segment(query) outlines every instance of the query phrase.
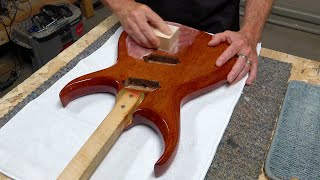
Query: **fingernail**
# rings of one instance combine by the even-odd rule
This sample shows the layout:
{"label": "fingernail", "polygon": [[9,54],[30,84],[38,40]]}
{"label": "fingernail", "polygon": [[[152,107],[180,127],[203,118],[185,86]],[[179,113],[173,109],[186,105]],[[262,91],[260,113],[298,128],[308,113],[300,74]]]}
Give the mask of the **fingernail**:
{"label": "fingernail", "polygon": [[219,58],[216,62],[216,64],[219,68],[222,64],[222,63],[220,59]]}
{"label": "fingernail", "polygon": [[210,46],[215,46],[216,44],[215,40],[212,40],[209,42]]}
{"label": "fingernail", "polygon": [[231,75],[228,75],[227,78],[228,82],[232,83],[230,82],[234,81],[235,78]]}
{"label": "fingernail", "polygon": [[252,85],[252,82],[248,81],[245,83],[250,86]]}
{"label": "fingernail", "polygon": [[230,84],[232,82],[229,76],[227,76],[227,80]]}

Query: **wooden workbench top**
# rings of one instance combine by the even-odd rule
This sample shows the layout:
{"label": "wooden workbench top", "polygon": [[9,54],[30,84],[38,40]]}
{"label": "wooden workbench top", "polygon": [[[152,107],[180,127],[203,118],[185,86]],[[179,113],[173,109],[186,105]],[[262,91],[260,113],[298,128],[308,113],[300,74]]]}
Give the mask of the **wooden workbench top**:
{"label": "wooden workbench top", "polygon": [[[36,72],[22,83],[0,99],[0,117],[2,117],[6,114],[20,102],[24,99],[33,91],[37,88],[63,67],[102,35],[106,32],[118,22],[115,16],[111,16],[105,20],[85,35],[79,40],[57,56]],[[261,52],[261,56],[266,57],[285,62],[292,64],[291,75],[289,80],[298,80],[303,81],[314,84],[320,84],[320,62],[306,59],[272,50],[268,49],[262,48]],[[7,178],[0,174],[0,180]]]}

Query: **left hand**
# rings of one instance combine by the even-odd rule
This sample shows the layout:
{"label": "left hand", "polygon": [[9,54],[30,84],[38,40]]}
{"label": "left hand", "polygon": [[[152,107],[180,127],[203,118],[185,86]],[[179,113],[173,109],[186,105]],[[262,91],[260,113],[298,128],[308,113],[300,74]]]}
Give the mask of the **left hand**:
{"label": "left hand", "polygon": [[230,45],[220,56],[217,60],[216,63],[217,66],[220,67],[230,59],[236,55],[239,55],[236,62],[232,69],[227,76],[227,80],[230,84],[234,84],[241,80],[249,71],[249,76],[245,83],[250,86],[256,78],[257,74],[258,64],[258,56],[256,51],[256,47],[257,43],[254,39],[250,37],[250,33],[240,32],[242,31],[234,32],[230,31],[226,31],[221,33],[215,34],[212,39],[208,44],[210,46],[215,46],[222,42],[226,42],[230,44]]}

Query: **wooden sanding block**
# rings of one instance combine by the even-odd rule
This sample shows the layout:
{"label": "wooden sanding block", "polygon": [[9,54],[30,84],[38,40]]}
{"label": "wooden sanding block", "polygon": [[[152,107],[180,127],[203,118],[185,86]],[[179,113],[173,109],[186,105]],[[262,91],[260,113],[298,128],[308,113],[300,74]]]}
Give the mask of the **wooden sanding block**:
{"label": "wooden sanding block", "polygon": [[163,33],[156,29],[154,29],[154,32],[156,35],[160,40],[160,45],[159,49],[162,50],[166,51],[170,51],[175,45],[179,38],[179,27],[171,25],[168,25],[171,30],[171,35],[167,35]]}

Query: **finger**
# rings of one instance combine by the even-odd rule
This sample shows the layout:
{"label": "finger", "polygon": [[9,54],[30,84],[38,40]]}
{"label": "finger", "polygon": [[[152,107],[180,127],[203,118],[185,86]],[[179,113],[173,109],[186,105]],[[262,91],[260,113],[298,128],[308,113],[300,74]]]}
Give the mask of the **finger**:
{"label": "finger", "polygon": [[136,22],[132,23],[131,22],[130,26],[132,30],[132,34],[130,35],[134,38],[133,39],[137,41],[137,43],[144,47],[150,48],[154,48],[153,47],[146,38],[140,30],[137,24],[136,23]]}
{"label": "finger", "polygon": [[253,62],[251,66],[249,76],[247,80],[246,79],[246,84],[248,85],[252,85],[253,81],[255,80],[257,76],[258,66],[258,61],[254,62]]}
{"label": "finger", "polygon": [[247,64],[245,59],[240,57],[238,57],[236,62],[229,73],[227,77],[227,81],[230,83],[234,81],[239,75],[244,68],[245,68],[246,64]]}
{"label": "finger", "polygon": [[152,48],[156,48],[160,46],[160,42],[159,38],[156,37],[155,33],[154,33],[152,28],[148,23],[146,20],[139,20],[138,19],[137,24],[140,29],[140,31],[144,36],[147,40],[151,46]]}
{"label": "finger", "polygon": [[140,40],[135,36],[135,33],[133,29],[132,29],[130,24],[128,24],[130,23],[126,24],[122,27],[124,27],[124,29],[133,40],[140,45],[142,44]]}
{"label": "finger", "polygon": [[140,45],[143,43],[139,40],[141,39],[138,39],[136,35],[135,35],[137,30],[134,25],[134,22],[130,19],[128,19],[128,22],[124,24],[123,23],[123,27],[124,29],[133,40]]}
{"label": "finger", "polygon": [[171,35],[172,33],[171,29],[169,27],[161,17],[149,8],[147,8],[146,11],[147,11],[146,16],[150,24],[152,24],[155,28],[159,30],[163,33],[167,35]]}
{"label": "finger", "polygon": [[227,39],[226,33],[224,31],[223,33],[219,33],[212,36],[212,40],[208,43],[208,46],[215,46],[222,42],[226,41]]}
{"label": "finger", "polygon": [[238,75],[236,79],[233,81],[232,81],[231,85],[235,84],[245,77],[247,73],[248,73],[250,69],[250,65],[246,63],[244,70],[243,68],[242,70]]}
{"label": "finger", "polygon": [[130,36],[134,41],[140,45],[142,44],[139,39],[135,36],[131,36],[130,34]]}
{"label": "finger", "polygon": [[233,57],[240,51],[241,47],[234,43],[232,43],[218,58],[216,62],[216,65],[219,67],[225,63],[230,59]]}

